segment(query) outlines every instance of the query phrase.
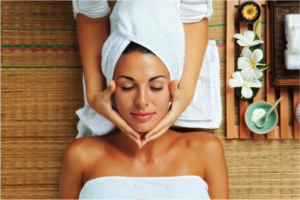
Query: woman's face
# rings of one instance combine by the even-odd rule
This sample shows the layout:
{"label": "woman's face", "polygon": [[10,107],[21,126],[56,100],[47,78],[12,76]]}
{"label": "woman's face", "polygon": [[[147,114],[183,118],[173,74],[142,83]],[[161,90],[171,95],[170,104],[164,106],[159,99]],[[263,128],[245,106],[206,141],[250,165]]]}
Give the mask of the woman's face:
{"label": "woman's face", "polygon": [[133,52],[121,56],[116,66],[114,74],[114,80],[116,83],[116,89],[114,95],[117,109],[122,118],[136,131],[142,133],[147,132],[156,126],[160,120],[164,117],[168,109],[170,94],[168,87],[170,82],[170,78],[168,70],[162,61],[158,57],[153,54],[143,54],[139,52]]}

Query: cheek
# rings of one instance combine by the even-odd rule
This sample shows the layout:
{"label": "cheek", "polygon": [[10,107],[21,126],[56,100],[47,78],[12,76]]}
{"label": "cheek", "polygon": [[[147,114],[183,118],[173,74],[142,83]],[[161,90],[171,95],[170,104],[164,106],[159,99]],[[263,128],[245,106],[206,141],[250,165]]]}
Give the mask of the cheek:
{"label": "cheek", "polygon": [[128,110],[126,109],[130,106],[130,102],[132,102],[132,101],[130,93],[121,91],[120,87],[119,89],[118,87],[114,93],[116,106],[119,113],[120,114],[122,115],[123,111]]}
{"label": "cheek", "polygon": [[159,111],[164,111],[161,113],[165,113],[168,109],[170,97],[170,94],[168,90],[164,91],[162,91],[157,93],[153,95],[154,99],[153,97],[153,104],[157,107]]}

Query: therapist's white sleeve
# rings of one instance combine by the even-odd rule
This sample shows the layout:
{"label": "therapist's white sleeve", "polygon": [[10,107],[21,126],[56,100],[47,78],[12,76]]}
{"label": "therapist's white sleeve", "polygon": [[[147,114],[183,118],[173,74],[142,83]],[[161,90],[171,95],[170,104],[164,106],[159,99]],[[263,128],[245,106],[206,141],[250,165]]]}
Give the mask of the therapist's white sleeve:
{"label": "therapist's white sleeve", "polygon": [[[181,19],[183,23],[188,23],[197,22],[201,20],[205,17],[209,20],[210,20],[212,13],[213,15],[212,0],[181,0],[180,5]],[[75,20],[77,15],[76,14],[81,13],[91,18],[97,18],[106,16],[110,14],[111,10],[109,6],[108,5],[107,0],[95,0],[91,1],[81,0],[72,0],[73,10]]]}
{"label": "therapist's white sleeve", "polygon": [[208,22],[210,20],[212,13],[213,15],[212,0],[181,0],[180,7],[181,15],[181,19],[183,23],[190,23],[197,22],[201,21],[204,17],[208,18]]}
{"label": "therapist's white sleeve", "polygon": [[91,18],[98,18],[106,16],[110,14],[111,12],[111,10],[109,6],[108,5],[107,0],[95,0],[91,1],[81,0],[72,0],[72,2],[74,17],[76,19],[78,13],[81,13]]}

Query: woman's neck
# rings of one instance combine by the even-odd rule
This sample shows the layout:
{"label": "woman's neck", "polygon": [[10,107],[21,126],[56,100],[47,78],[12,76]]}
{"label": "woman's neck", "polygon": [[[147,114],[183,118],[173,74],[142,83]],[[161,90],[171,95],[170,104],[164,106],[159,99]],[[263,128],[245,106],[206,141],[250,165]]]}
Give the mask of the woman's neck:
{"label": "woman's neck", "polygon": [[124,153],[131,157],[135,158],[138,162],[142,163],[155,162],[156,158],[163,153],[168,149],[170,145],[171,139],[175,132],[169,129],[164,134],[154,140],[148,141],[140,150],[136,142],[131,139],[131,138],[121,131],[120,130],[113,134],[114,136],[114,142],[113,142],[116,146],[118,148]]}

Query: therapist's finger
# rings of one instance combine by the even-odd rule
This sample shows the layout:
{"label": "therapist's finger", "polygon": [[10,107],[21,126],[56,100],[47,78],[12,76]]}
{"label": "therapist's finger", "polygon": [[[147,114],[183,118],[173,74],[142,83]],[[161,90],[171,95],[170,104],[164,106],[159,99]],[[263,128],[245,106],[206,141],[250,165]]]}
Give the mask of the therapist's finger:
{"label": "therapist's finger", "polygon": [[165,116],[152,130],[145,134],[144,138],[148,141],[148,137],[149,138],[153,135],[157,133],[166,127],[169,128],[174,122],[174,120],[172,116],[172,112],[170,110]]}
{"label": "therapist's finger", "polygon": [[163,129],[149,137],[146,141],[147,142],[152,141],[150,140],[154,140],[159,137],[163,135],[169,128],[170,127],[164,127]]}
{"label": "therapist's finger", "polygon": [[112,123],[119,127],[121,131],[122,131],[128,135],[133,135],[136,139],[140,139],[140,134],[131,128],[118,113],[114,110],[112,110],[111,115],[110,113],[109,119]]}

